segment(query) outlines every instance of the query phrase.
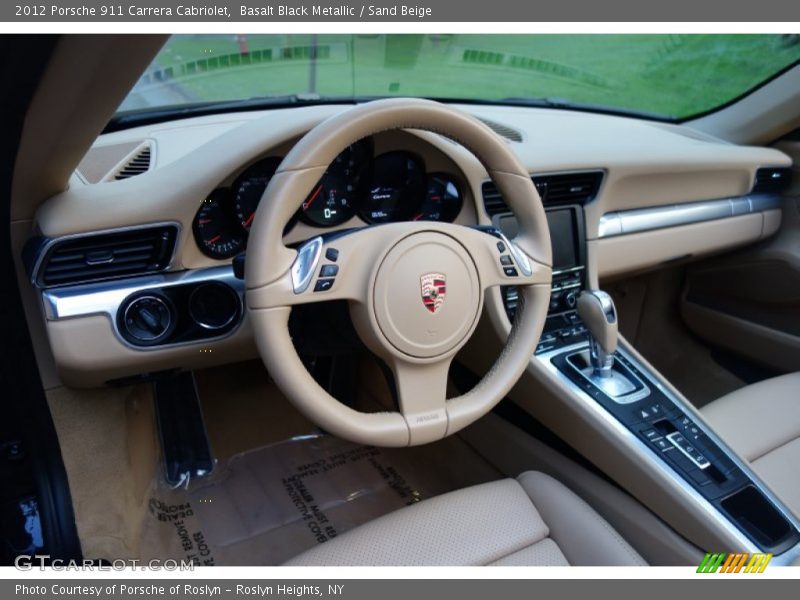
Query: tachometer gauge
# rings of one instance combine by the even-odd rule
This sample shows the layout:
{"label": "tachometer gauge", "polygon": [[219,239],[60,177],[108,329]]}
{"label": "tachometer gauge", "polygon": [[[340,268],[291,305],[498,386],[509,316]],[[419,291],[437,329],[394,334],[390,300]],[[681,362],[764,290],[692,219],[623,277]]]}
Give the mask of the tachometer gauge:
{"label": "tachometer gauge", "polygon": [[461,210],[463,202],[460,190],[447,174],[433,174],[428,176],[427,192],[418,212],[414,217],[414,220],[422,220],[452,222],[458,215]]}
{"label": "tachometer gauge", "polygon": [[361,213],[365,221],[372,223],[381,223],[401,221],[411,218],[419,207],[425,195],[425,170],[420,161],[407,152],[397,151],[384,154],[375,159],[372,179]]}
{"label": "tachometer gauge", "polygon": [[204,200],[195,217],[193,225],[195,240],[200,250],[209,257],[220,259],[229,258],[239,253],[244,247],[244,234],[236,221],[230,206],[230,189],[219,188],[211,193],[208,198]]}
{"label": "tachometer gauge", "polygon": [[281,158],[271,157],[260,161],[246,169],[239,178],[235,187],[234,209],[236,217],[243,229],[249,232],[256,210],[266,188],[281,162]]}
{"label": "tachometer gauge", "polygon": [[301,206],[300,213],[304,220],[312,224],[325,227],[333,226],[343,223],[355,215],[357,202],[361,194],[370,157],[371,147],[368,142],[359,142],[349,147],[336,157],[318,183]]}

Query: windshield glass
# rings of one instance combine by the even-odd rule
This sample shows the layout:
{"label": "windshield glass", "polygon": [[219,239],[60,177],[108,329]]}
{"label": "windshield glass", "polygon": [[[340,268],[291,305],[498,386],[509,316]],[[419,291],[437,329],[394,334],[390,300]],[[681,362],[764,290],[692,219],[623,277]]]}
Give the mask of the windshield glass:
{"label": "windshield glass", "polygon": [[121,106],[120,112],[213,102],[300,95],[302,100],[336,100],[367,97],[412,96],[452,100],[529,102],[533,104],[575,104],[584,107],[645,114],[666,119],[681,119],[711,110],[735,99],[800,59],[800,35],[435,35],[179,35],[171,37]]}

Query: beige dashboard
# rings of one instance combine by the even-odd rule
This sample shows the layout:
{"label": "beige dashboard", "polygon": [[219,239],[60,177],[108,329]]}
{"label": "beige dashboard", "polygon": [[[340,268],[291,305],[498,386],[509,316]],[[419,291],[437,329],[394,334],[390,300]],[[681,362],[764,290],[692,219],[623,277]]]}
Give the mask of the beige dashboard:
{"label": "beige dashboard", "polygon": [[[604,174],[597,197],[585,206],[589,281],[630,273],[679,258],[689,258],[730,249],[772,235],[780,224],[780,209],[773,205],[729,214],[700,222],[681,222],[630,233],[604,234],[605,217],[648,208],[671,209],[707,201],[731,202],[748,196],[758,168],[791,166],[789,157],[773,149],[732,145],[685,127],[619,117],[568,111],[506,107],[465,106],[461,108],[520,141],[507,141],[531,174],[599,170]],[[14,205],[14,220],[32,219],[39,233],[50,239],[72,235],[154,223],[177,223],[179,227],[176,249],[168,270],[177,272],[226,266],[231,260],[214,260],[200,251],[192,234],[192,223],[199,206],[212,190],[236,178],[247,166],[266,156],[283,156],[304,133],[329,116],[345,110],[348,106],[316,106],[200,117],[124,130],[99,136],[72,178],[69,189],[39,205]],[[256,354],[246,317],[232,334],[214,342],[144,350],[131,348],[119,340],[107,315],[95,314],[76,318],[48,319],[47,332],[60,376],[68,385],[91,386],[155,369],[201,367],[239,360]],[[415,131],[392,131],[374,136],[375,153],[403,149],[421,156],[428,170],[449,173],[463,190],[463,207],[455,222],[465,224],[491,222],[482,202],[482,185],[487,178],[486,170],[463,146],[436,134]],[[151,153],[148,171],[116,182],[114,175],[145,145]],[[318,235],[319,229],[300,223],[287,233],[287,244]],[[341,228],[363,223],[355,218],[337,226]]]}

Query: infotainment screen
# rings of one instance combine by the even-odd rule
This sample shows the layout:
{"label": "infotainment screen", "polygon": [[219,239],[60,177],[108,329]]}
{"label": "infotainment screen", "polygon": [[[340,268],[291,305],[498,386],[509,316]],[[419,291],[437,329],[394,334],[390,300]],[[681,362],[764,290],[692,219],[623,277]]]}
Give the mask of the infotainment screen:
{"label": "infotainment screen", "polygon": [[[579,247],[579,240],[582,234],[578,221],[577,212],[581,207],[570,206],[566,207],[553,208],[546,210],[546,214],[551,238],[554,262],[553,267],[554,271],[560,271],[579,266],[581,259]],[[500,216],[497,224],[506,236],[512,239],[518,234],[518,224],[516,219],[512,214]]]}
{"label": "infotainment screen", "polygon": [[553,271],[558,271],[572,268],[578,265],[577,228],[575,211],[571,208],[547,210],[546,214],[550,232],[553,254]]}

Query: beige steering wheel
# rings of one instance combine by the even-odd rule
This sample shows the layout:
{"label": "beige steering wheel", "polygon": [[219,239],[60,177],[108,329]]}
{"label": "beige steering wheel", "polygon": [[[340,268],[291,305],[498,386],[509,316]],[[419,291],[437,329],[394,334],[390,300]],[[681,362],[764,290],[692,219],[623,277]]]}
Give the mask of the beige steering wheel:
{"label": "beige steering wheel", "polygon": [[[252,225],[246,263],[247,307],[261,357],[277,385],[303,414],[329,432],[357,443],[397,447],[427,443],[448,436],[483,416],[507,394],[528,365],[542,331],[549,300],[552,261],[549,233],[541,200],[529,176],[505,142],[479,120],[437,102],[413,99],[389,99],[362,104],[323,122],[308,133],[286,156],[265,192]],[[458,141],[480,160],[519,221],[519,234],[512,243],[495,230],[432,222],[405,222],[371,226],[314,238],[296,250],[283,246],[283,229],[337,155],[350,144],[381,131],[403,128],[436,132]],[[341,299],[348,300],[356,330],[366,345],[387,362],[394,375],[400,412],[362,413],[339,403],[313,380],[294,349],[287,326],[292,305]],[[520,302],[506,345],[493,367],[473,389],[464,395],[446,400],[447,373],[454,355],[463,347],[479,322],[486,290],[497,285],[518,285]],[[322,264],[334,264],[339,268],[329,289],[315,291]],[[338,253],[335,263],[325,257]]]}

